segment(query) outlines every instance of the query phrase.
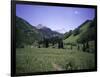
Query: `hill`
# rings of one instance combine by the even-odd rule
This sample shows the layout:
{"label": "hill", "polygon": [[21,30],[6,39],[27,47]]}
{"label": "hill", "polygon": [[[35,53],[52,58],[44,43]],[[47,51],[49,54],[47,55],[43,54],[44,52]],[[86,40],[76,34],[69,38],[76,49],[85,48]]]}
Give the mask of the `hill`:
{"label": "hill", "polygon": [[25,45],[30,45],[34,43],[35,42],[43,40],[43,38],[49,38],[49,39],[53,37],[56,37],[57,36],[61,38],[62,36],[63,35],[59,33],[51,30],[51,29],[44,26],[42,27],[42,23],[40,28],[38,28],[30,24],[25,20],[17,16],[16,17],[16,47],[23,47]]}
{"label": "hill", "polygon": [[18,47],[28,44],[32,44],[35,40],[39,40],[40,36],[39,37],[40,34],[38,30],[39,29],[37,29],[33,26],[28,23],[28,22],[21,18],[16,16],[16,47]]}
{"label": "hill", "polygon": [[[91,32],[95,34],[95,31],[92,30],[95,30],[95,25],[91,27],[92,24],[95,20],[92,21],[92,20],[88,20],[83,23],[78,27],[72,31],[67,32],[64,34],[65,39],[64,40],[65,43],[76,43],[77,41],[80,40],[80,38],[84,38],[84,41],[86,38],[84,38],[84,37],[87,37],[88,40],[89,36],[95,36],[93,34],[91,34]],[[69,33],[71,34],[68,36]],[[83,36],[85,36],[83,37]],[[89,31],[90,31],[90,32]],[[66,37],[67,36],[67,37]]]}

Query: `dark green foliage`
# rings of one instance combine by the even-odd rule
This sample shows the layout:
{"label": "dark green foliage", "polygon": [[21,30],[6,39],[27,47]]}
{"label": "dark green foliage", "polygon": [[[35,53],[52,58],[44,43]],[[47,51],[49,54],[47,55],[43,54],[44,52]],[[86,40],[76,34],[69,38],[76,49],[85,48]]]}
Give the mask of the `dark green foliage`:
{"label": "dark green foliage", "polygon": [[47,48],[49,47],[49,40],[44,38],[43,44],[44,42],[44,47]]}
{"label": "dark green foliage", "polygon": [[78,28],[80,28],[84,26],[86,24],[90,22],[92,22],[92,20],[86,20],[85,22],[81,24]]}
{"label": "dark green foliage", "polygon": [[80,47],[78,43],[77,48],[77,50],[80,50]]}
{"label": "dark green foliage", "polygon": [[95,17],[89,28],[90,28],[89,32],[92,34],[88,37],[91,37],[88,39],[92,40],[96,40],[96,31],[97,21]]}
{"label": "dark green foliage", "polygon": [[89,45],[87,41],[86,44],[86,48],[89,48]]}
{"label": "dark green foliage", "polygon": [[85,52],[89,52],[89,43],[87,42],[85,43],[83,43],[82,51],[83,50]]}
{"label": "dark green foliage", "polygon": [[86,43],[84,42],[88,41],[88,33],[86,32],[84,33],[82,33],[78,39],[77,42],[80,43]]}
{"label": "dark green foliage", "polygon": [[79,28],[76,28],[73,32],[74,37],[75,36],[79,34],[80,33]]}
{"label": "dark green foliage", "polygon": [[[39,41],[38,40],[38,45],[40,45],[40,43],[43,47],[48,48],[50,43],[51,45],[52,43],[52,47],[53,46],[56,44],[58,44],[58,48],[64,48],[63,42],[62,38],[56,37],[48,38],[44,38],[43,36],[43,40]],[[55,47],[53,47],[53,48],[54,48]]]}
{"label": "dark green foliage", "polygon": [[80,37],[77,41],[80,43],[86,43],[88,41],[96,40],[96,21],[95,18],[89,26],[87,30],[80,35]]}
{"label": "dark green foliage", "polygon": [[72,30],[70,30],[70,31],[65,33],[64,35],[64,39],[68,38],[72,33]]}
{"label": "dark green foliage", "polygon": [[57,35],[56,37],[49,38],[49,42],[53,44],[51,45],[57,44],[60,39]]}
{"label": "dark green foliage", "polygon": [[64,48],[63,43],[62,39],[61,41],[60,39],[58,42],[58,48]]}
{"label": "dark green foliage", "polygon": [[74,44],[70,43],[65,43],[65,45],[76,45],[73,43]]}
{"label": "dark green foliage", "polygon": [[95,27],[96,29],[97,21],[96,17],[95,17],[90,26],[91,27]]}
{"label": "dark green foliage", "polygon": [[[91,41],[95,41],[96,39],[96,19],[94,17],[94,19],[85,32],[81,33],[80,37],[78,38],[77,42],[83,44],[82,50],[88,52],[90,52],[89,42]],[[95,44],[94,43],[94,45],[95,45]]]}
{"label": "dark green foliage", "polygon": [[85,44],[84,42],[83,45],[82,50],[85,52],[86,49]]}
{"label": "dark green foliage", "polygon": [[40,45],[38,45],[38,48],[40,48]]}
{"label": "dark green foliage", "polygon": [[89,52],[89,45],[87,41],[86,44],[86,52]]}
{"label": "dark green foliage", "polygon": [[16,16],[16,47],[23,47],[25,45],[32,45],[35,41],[36,40],[40,39],[40,34],[39,34],[37,29],[36,28],[32,26],[27,22],[23,19]]}
{"label": "dark green foliage", "polygon": [[63,41],[61,41],[61,48],[64,48]]}
{"label": "dark green foliage", "polygon": [[40,43],[41,45],[40,41],[36,42],[38,43],[38,48],[40,48]]}
{"label": "dark green foliage", "polygon": [[24,34],[20,29],[16,29],[16,47],[21,48],[25,47],[24,46],[24,40],[23,37],[24,39]]}

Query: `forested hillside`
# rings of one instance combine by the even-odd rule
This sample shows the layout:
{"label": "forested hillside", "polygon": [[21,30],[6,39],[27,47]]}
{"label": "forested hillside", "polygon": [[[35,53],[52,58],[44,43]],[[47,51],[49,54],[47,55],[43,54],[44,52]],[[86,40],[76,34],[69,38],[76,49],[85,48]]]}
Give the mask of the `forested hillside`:
{"label": "forested hillside", "polygon": [[32,44],[36,43],[34,44],[42,42],[45,40],[51,40],[55,38],[56,40],[56,37],[61,38],[63,35],[55,31],[53,31],[50,29],[46,27],[43,27],[39,29],[32,25],[31,25],[25,20],[21,18],[16,16],[16,47],[24,47],[26,45],[34,45]]}
{"label": "forested hillside", "polygon": [[86,51],[90,52],[88,51],[94,52],[95,51],[96,37],[96,18],[93,19],[95,20],[88,20],[86,21],[81,25],[75,29],[74,30],[70,30],[70,31],[65,33],[64,36],[64,43],[66,44],[70,44],[68,43],[76,45],[81,44],[82,46],[80,47],[84,50],[82,51]]}

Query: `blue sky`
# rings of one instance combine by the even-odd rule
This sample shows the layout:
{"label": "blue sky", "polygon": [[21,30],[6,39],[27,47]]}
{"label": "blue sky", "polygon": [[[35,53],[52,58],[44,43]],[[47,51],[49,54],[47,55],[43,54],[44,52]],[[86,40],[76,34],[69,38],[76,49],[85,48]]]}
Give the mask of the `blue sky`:
{"label": "blue sky", "polygon": [[61,33],[65,33],[67,31],[72,30],[76,28],[81,25],[81,24],[87,20],[92,20],[94,18],[95,14],[95,9],[91,8],[82,8],[70,7],[66,7],[50,6],[34,5],[18,4],[16,6],[16,16],[23,18],[25,20],[31,24],[31,25],[36,26],[39,24],[43,24],[42,25],[47,27],[53,30],[57,31]]}

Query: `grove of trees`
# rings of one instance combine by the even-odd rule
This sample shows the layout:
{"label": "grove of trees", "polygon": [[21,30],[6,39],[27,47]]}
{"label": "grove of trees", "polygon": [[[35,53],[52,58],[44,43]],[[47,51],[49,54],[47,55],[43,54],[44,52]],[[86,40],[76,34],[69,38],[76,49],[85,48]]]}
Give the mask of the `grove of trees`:
{"label": "grove of trees", "polygon": [[58,44],[58,48],[64,48],[63,43],[63,39],[58,37],[53,37],[51,38],[43,38],[43,40],[38,41],[38,47],[39,49],[41,44],[42,46],[43,47],[48,48],[50,43],[51,44],[52,44],[53,47],[55,44]]}

